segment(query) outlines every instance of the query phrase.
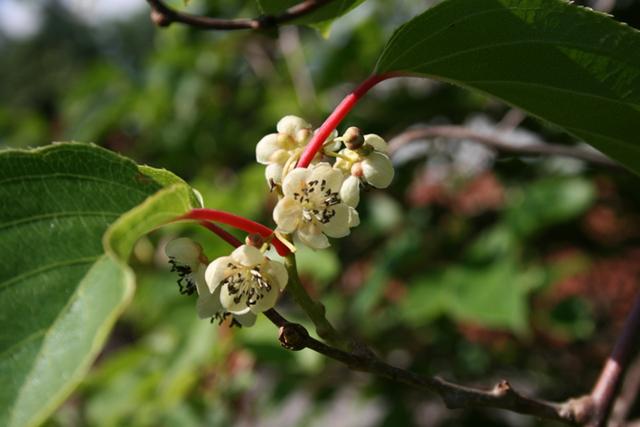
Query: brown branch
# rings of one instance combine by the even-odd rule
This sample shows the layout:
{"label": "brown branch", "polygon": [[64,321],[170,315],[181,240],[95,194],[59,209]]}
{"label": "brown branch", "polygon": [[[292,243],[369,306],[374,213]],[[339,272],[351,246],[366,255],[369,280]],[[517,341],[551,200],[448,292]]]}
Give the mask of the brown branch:
{"label": "brown branch", "polygon": [[351,369],[366,372],[440,395],[447,407],[453,409],[476,407],[496,408],[558,421],[568,424],[579,424],[584,422],[590,414],[590,398],[573,399],[563,403],[556,403],[527,397],[514,390],[507,381],[501,381],[490,390],[482,390],[451,383],[439,377],[426,377],[390,365],[380,359],[371,351],[348,352],[328,345],[313,338],[302,325],[289,322],[273,308],[264,313],[279,329],[279,339],[283,347],[295,351],[307,348],[343,363]]}
{"label": "brown branch", "polygon": [[151,16],[152,21],[157,25],[163,27],[167,26],[175,22],[184,24],[193,27],[206,30],[255,30],[271,28],[289,22],[306,15],[329,3],[334,0],[306,0],[288,9],[284,12],[278,15],[265,15],[257,18],[235,19],[224,19],[195,15],[178,11],[170,7],[162,0],[147,0],[152,9]]}
{"label": "brown branch", "polygon": [[596,164],[617,169],[623,169],[620,165],[602,154],[574,147],[556,144],[544,143],[536,144],[516,145],[502,139],[497,135],[489,135],[461,126],[432,126],[422,128],[410,129],[393,138],[389,144],[389,151],[391,155],[404,145],[414,140],[440,137],[452,139],[468,139],[498,151],[509,152],[524,155],[554,155],[574,158]]}
{"label": "brown branch", "polygon": [[621,427],[625,425],[631,410],[640,393],[640,354],[630,365],[626,372],[624,381],[610,415],[608,422],[608,427]]}
{"label": "brown branch", "polygon": [[639,344],[637,337],[640,326],[640,294],[639,292],[621,333],[617,340],[613,350],[610,356],[607,360],[595,385],[592,391],[591,396],[594,406],[594,410],[592,420],[586,425],[589,427],[600,427],[605,425],[606,420],[610,407],[616,396],[625,370],[632,354],[637,348]]}

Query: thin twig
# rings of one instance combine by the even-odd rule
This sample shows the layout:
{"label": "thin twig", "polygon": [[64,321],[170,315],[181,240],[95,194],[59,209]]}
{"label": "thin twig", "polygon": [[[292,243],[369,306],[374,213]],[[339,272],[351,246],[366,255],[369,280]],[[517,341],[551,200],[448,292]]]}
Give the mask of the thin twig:
{"label": "thin twig", "polygon": [[329,3],[334,0],[306,0],[288,9],[284,12],[278,15],[266,15],[255,18],[233,19],[224,19],[195,15],[178,11],[170,7],[163,0],[147,0],[152,9],[151,17],[154,23],[160,26],[167,26],[174,22],[181,23],[196,28],[207,30],[254,30],[272,28],[304,16]]}
{"label": "thin twig", "polygon": [[592,421],[586,426],[591,427],[600,427],[605,425],[606,419],[611,405],[615,398],[631,355],[639,344],[637,337],[640,326],[640,294],[639,292],[621,333],[618,338],[611,354],[605,363],[599,378],[592,391],[591,396],[594,406],[594,411]]}
{"label": "thin twig", "polygon": [[578,424],[584,421],[585,415],[589,413],[589,399],[573,399],[563,403],[554,403],[525,396],[514,390],[508,382],[503,380],[489,390],[476,389],[452,383],[438,377],[425,377],[390,365],[380,359],[371,352],[351,352],[336,348],[314,339],[302,325],[289,322],[273,308],[263,313],[280,329],[279,338],[283,347],[292,350],[311,349],[327,357],[343,363],[351,369],[371,373],[385,378],[440,395],[449,409],[476,407],[496,408],[558,421],[568,424]]}
{"label": "thin twig", "polygon": [[389,144],[389,150],[392,154],[405,144],[415,140],[440,137],[452,139],[468,139],[496,150],[524,155],[552,155],[569,157],[617,169],[623,169],[620,165],[602,154],[574,147],[556,144],[544,143],[536,144],[516,145],[504,140],[498,135],[489,135],[483,132],[478,132],[463,126],[432,126],[422,128],[410,129],[393,138]]}

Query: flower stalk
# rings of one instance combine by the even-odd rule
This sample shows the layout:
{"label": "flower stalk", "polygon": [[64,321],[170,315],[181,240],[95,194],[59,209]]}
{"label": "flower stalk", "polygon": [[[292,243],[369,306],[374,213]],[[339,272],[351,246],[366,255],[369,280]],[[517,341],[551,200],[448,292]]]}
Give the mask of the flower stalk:
{"label": "flower stalk", "polygon": [[386,73],[382,74],[375,74],[369,77],[352,92],[345,97],[329,116],[314,135],[302,154],[297,164],[297,167],[304,168],[308,167],[314,157],[322,147],[325,141],[345,117],[357,103],[369,90],[382,81],[392,78],[403,76],[399,73]]}
{"label": "flower stalk", "polygon": [[[274,235],[274,231],[263,225],[243,217],[219,210],[203,208],[197,208],[177,218],[176,220],[188,220],[211,221],[225,224],[244,231],[251,234],[253,233],[258,234],[267,240]],[[291,251],[276,237],[272,242],[277,251],[282,256],[287,256]],[[225,240],[228,240],[217,232],[216,233]]]}

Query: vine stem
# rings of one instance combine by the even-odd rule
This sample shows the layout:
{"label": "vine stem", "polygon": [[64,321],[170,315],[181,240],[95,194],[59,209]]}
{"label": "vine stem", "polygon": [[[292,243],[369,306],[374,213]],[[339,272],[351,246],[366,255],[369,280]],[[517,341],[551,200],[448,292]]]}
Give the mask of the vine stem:
{"label": "vine stem", "polygon": [[288,272],[289,280],[287,287],[288,292],[292,295],[294,301],[298,304],[311,320],[319,337],[337,347],[343,349],[347,349],[347,342],[336,330],[326,317],[326,313],[324,305],[317,301],[313,300],[304,288],[301,282],[298,274],[295,256],[291,254],[285,257],[285,266]]}
{"label": "vine stem", "polygon": [[600,375],[591,393],[591,397],[594,407],[594,418],[592,422],[587,425],[590,427],[599,427],[604,425],[608,413],[619,388],[623,375],[634,349],[638,345],[637,338],[640,328],[640,293],[638,293],[633,306],[628,316],[622,331],[618,338],[614,347],[602,370]]}
{"label": "vine stem", "polygon": [[[272,238],[272,236],[275,236],[271,241],[279,254],[282,256],[286,256],[290,253],[289,249],[274,235],[274,231],[267,227],[261,224],[240,216],[223,211],[204,208],[195,208],[175,220],[185,220],[212,221],[229,225],[233,227],[244,231],[248,233],[254,233],[259,235],[266,239]],[[216,231],[212,230],[221,237],[226,240],[225,238]],[[224,233],[229,234],[223,231]]]}
{"label": "vine stem", "polygon": [[395,72],[389,72],[391,73],[375,74],[368,78],[342,100],[313,136],[311,140],[303,152],[297,164],[297,167],[306,168],[321,148],[324,142],[356,104],[370,89],[380,82],[391,78],[404,76],[404,74]]}

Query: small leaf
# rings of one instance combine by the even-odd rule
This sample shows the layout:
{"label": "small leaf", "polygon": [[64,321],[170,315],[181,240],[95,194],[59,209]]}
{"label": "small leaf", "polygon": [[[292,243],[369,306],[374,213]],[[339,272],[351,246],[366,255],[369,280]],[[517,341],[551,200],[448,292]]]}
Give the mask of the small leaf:
{"label": "small leaf", "polygon": [[595,195],[595,190],[591,182],[585,179],[577,178],[548,178],[531,184],[522,188],[514,189],[509,193],[505,215],[506,222],[518,235],[525,236],[547,227],[573,219],[585,211],[593,202]]}
{"label": "small leaf", "polygon": [[637,136],[640,131],[640,32],[616,21],[607,16],[562,0],[447,0],[432,8],[400,27],[386,45],[375,68],[377,73],[404,72],[438,79],[495,96],[538,117],[560,126],[577,137],[584,140],[635,172],[640,174],[640,147]]}
{"label": "small leaf", "polygon": [[[54,145],[32,151],[12,150],[0,152],[0,198],[6,202],[0,212],[0,311],[0,425],[12,427],[37,425],[43,421],[79,382],[100,350],[115,320],[132,294],[134,283],[133,274],[124,263],[139,235],[194,206],[194,194],[183,181],[168,172],[138,166],[128,159],[92,145],[69,143]],[[103,246],[101,239],[111,225]]]}
{"label": "small leaf", "polygon": [[414,324],[431,320],[443,315],[459,321],[472,322],[489,328],[508,329],[520,334],[526,333],[528,329],[528,295],[533,289],[543,285],[545,278],[543,271],[538,268],[523,269],[512,259],[503,259],[494,263],[477,267],[462,265],[454,266],[422,276],[411,283],[409,292],[400,309],[405,319]]}

